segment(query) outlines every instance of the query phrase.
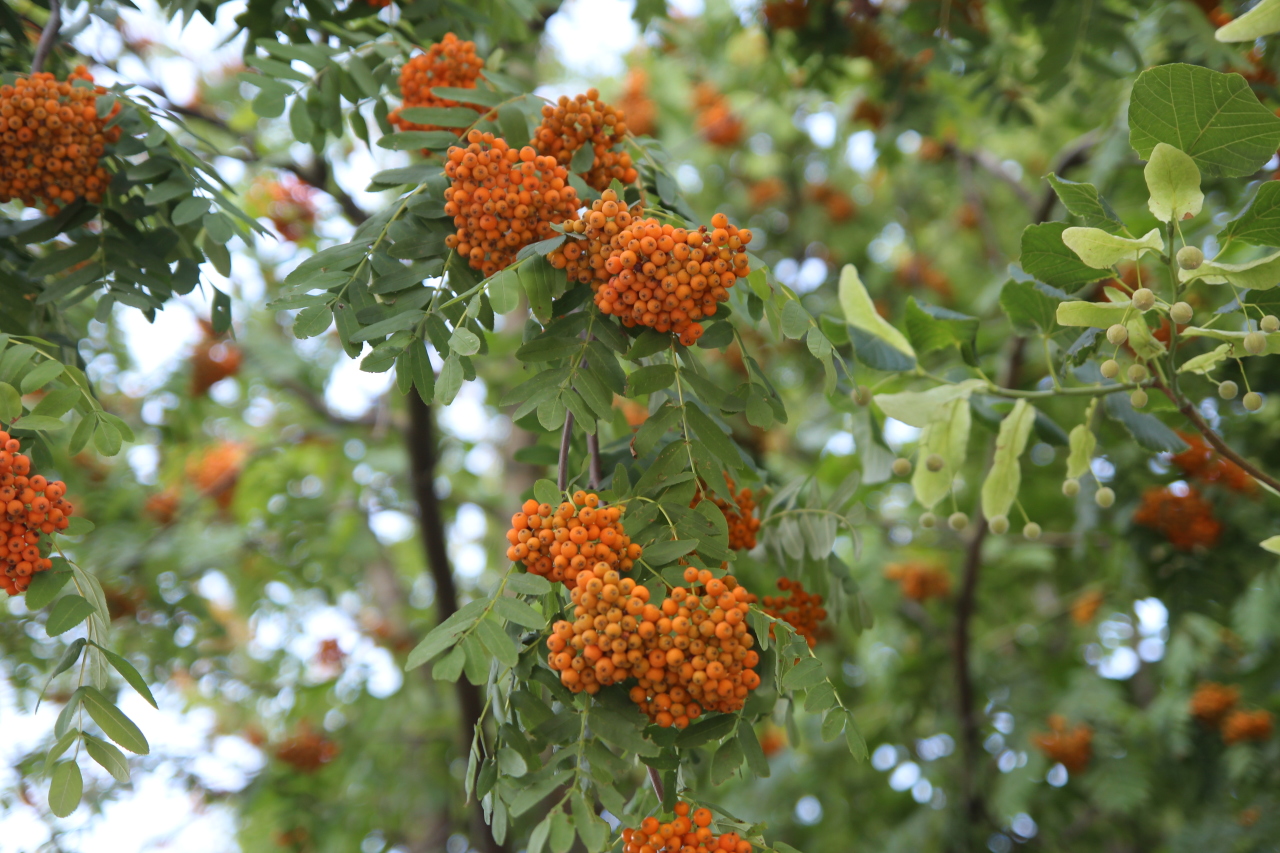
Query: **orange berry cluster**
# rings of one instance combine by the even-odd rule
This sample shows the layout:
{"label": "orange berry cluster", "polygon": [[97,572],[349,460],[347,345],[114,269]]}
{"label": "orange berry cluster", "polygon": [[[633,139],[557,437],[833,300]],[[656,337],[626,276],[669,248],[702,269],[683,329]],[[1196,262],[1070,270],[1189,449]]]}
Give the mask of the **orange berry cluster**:
{"label": "orange berry cluster", "polygon": [[827,617],[827,612],[823,605],[823,596],[806,592],[801,582],[781,577],[777,582],[777,589],[791,594],[784,596],[764,596],[761,601],[763,612],[767,615],[786,622],[792,626],[798,634],[805,638],[810,648],[815,647],[820,623]]}
{"label": "orange berry cluster", "polygon": [[1070,610],[1072,620],[1076,625],[1085,626],[1092,622],[1104,600],[1103,594],[1097,590],[1087,590],[1082,593],[1072,602]]}
{"label": "orange berry cluster", "polygon": [[315,199],[316,191],[313,187],[291,175],[285,174],[278,180],[265,176],[256,180],[247,192],[247,200],[253,215],[264,215],[269,218],[278,234],[290,242],[299,243],[310,234],[317,217]]}
{"label": "orange berry cluster", "polygon": [[40,543],[41,535],[68,528],[73,506],[65,500],[66,486],[61,480],[51,482],[41,475],[31,475],[31,459],[20,453],[21,442],[0,430],[0,505],[5,510],[0,520],[0,541],[7,545],[0,561],[0,587],[11,596],[25,592],[34,573],[52,568],[51,559],[41,556]]}
{"label": "orange berry cluster", "polygon": [[749,606],[757,600],[731,574],[716,579],[710,570],[687,567],[683,575],[692,588],[675,587],[659,606],[646,606],[641,613],[642,624],[637,628],[645,642],[649,667],[630,692],[630,699],[658,726],[683,728],[702,711],[734,712],[743,708],[747,694],[761,683],[754,668],[760,660],[746,622]]}
{"label": "orange berry cluster", "polygon": [[733,832],[715,835],[711,829],[712,814],[708,808],[691,809],[690,803],[680,802],[674,807],[675,819],[665,823],[653,816],[646,817],[637,829],[627,828],[622,829],[623,853],[750,853],[754,848],[752,844]]}
{"label": "orange berry cluster", "polygon": [[1068,731],[1065,721],[1060,715],[1054,714],[1047,719],[1051,729],[1050,733],[1038,733],[1032,737],[1033,743],[1051,760],[1062,764],[1072,774],[1081,773],[1091,761],[1093,730],[1086,724],[1081,724]]}
{"label": "orange berry cluster", "polygon": [[1188,551],[1198,546],[1210,549],[1217,544],[1223,528],[1222,523],[1214,517],[1212,504],[1203,498],[1195,488],[1181,487],[1176,491],[1171,487],[1155,487],[1149,488],[1144,492],[1141,505],[1132,516],[1134,522],[1159,532],[1178,549]]}
{"label": "orange berry cluster", "polygon": [[149,496],[144,505],[144,511],[161,525],[169,525],[175,518],[179,509],[181,495],[175,487],[168,487]]}
{"label": "orange berry cluster", "polygon": [[800,29],[808,24],[810,11],[808,0],[772,0],[764,4],[763,10],[766,22],[769,27],[776,30],[783,29]]}
{"label": "orange berry cluster", "polygon": [[1179,431],[1179,436],[1189,445],[1188,449],[1171,457],[1171,461],[1189,476],[1207,483],[1218,483],[1233,491],[1249,494],[1253,494],[1257,489],[1257,483],[1250,475],[1232,461],[1220,457],[1212,447],[1199,435]]}
{"label": "orange berry cluster", "polygon": [[922,287],[937,294],[941,298],[948,300],[953,299],[954,291],[948,276],[931,264],[927,257],[920,255],[913,255],[901,261],[895,272],[896,281],[906,287]]}
{"label": "orange berry cluster", "polygon": [[575,152],[585,145],[592,146],[594,157],[591,168],[581,175],[587,184],[599,191],[606,189],[615,178],[625,184],[635,183],[638,174],[628,152],[612,150],[625,138],[627,127],[625,113],[599,100],[599,91],[594,88],[572,99],[562,95],[555,106],[548,104],[542,108],[543,121],[534,135],[534,144],[538,154],[554,156],[561,165],[568,168]]}
{"label": "orange berry cluster", "polygon": [[242,358],[241,350],[233,343],[214,334],[210,324],[202,319],[201,324],[205,336],[196,346],[192,356],[192,397],[203,396],[212,386],[223,379],[236,375],[239,371]]}
{"label": "orange berry cluster", "polygon": [[569,282],[590,283],[598,295],[600,287],[613,276],[605,269],[605,264],[613,249],[611,241],[642,214],[643,206],[638,202],[630,209],[614,190],[607,189],[580,216],[576,215],[564,224],[565,232],[580,235],[585,239],[578,240],[570,238],[560,247],[547,256],[549,262],[555,269],[565,269]]}
{"label": "orange berry cluster", "polygon": [[97,116],[96,98],[107,91],[102,87],[73,85],[75,81],[93,82],[84,66],[77,66],[64,82],[58,82],[52,73],[42,72],[19,78],[11,85],[0,86],[0,204],[18,198],[28,207],[43,207],[50,217],[59,213],[59,203],[69,204],[82,197],[94,204],[99,203],[111,176],[99,163],[107,144],[119,140],[120,127],[105,128],[121,108],[117,102],[107,116]]}
{"label": "orange berry cluster", "polygon": [[578,205],[576,191],[567,183],[568,173],[553,157],[539,155],[530,145],[516,150],[492,134],[473,130],[467,136],[468,146],[449,148],[445,170],[452,183],[445,191],[445,212],[454,219],[457,233],[446,238],[446,244],[468,260],[470,266],[489,276],[513,263],[520,248],[553,235],[551,226],[575,218]]}
{"label": "orange berry cluster", "polygon": [[841,223],[851,219],[859,213],[857,206],[847,193],[828,183],[813,185],[808,191],[808,197],[814,202],[823,206],[827,217],[834,223]]}
{"label": "orange berry cluster", "polygon": [[1203,682],[1196,687],[1189,704],[1190,713],[1207,726],[1217,726],[1228,713],[1232,711],[1239,701],[1241,692],[1238,686],[1221,684],[1216,682]]}
{"label": "orange berry cluster", "polygon": [[732,501],[716,497],[711,498],[725,516],[729,531],[729,548],[736,550],[751,550],[757,546],[757,535],[762,522],[754,515],[756,507],[752,489],[744,488],[735,494],[736,483],[726,475],[727,488]]}
{"label": "orange berry cluster", "polygon": [[276,750],[276,757],[303,773],[313,773],[336,758],[341,750],[338,744],[311,729],[305,722],[299,726],[299,732],[281,743]]}
{"label": "orange berry cluster", "polygon": [[248,454],[248,449],[242,444],[224,441],[214,445],[190,460],[187,466],[187,473],[199,491],[206,496],[214,499],[218,506],[224,510],[229,508],[234,497],[235,487]]}
{"label": "orange berry cluster", "polygon": [[694,90],[694,105],[697,113],[695,123],[696,128],[711,144],[721,147],[735,147],[741,142],[744,132],[743,122],[732,111],[725,96],[709,83],[698,83]]}
{"label": "orange berry cluster", "polygon": [[641,546],[630,541],[621,522],[622,507],[600,507],[598,494],[581,491],[574,492],[572,502],[563,502],[554,511],[550,504],[540,504],[532,498],[524,504],[521,511],[513,514],[507,536],[508,544],[507,557],[514,562],[522,562],[529,572],[564,584],[571,589],[576,588],[578,575],[589,568],[595,569],[598,577],[605,571],[628,572],[642,553]]}
{"label": "orange berry cluster", "polygon": [[642,68],[632,68],[628,73],[621,98],[621,106],[627,118],[627,122],[632,132],[639,136],[652,135],[656,128],[656,105],[648,94],[649,74]]}
{"label": "orange berry cluster", "polygon": [[931,598],[943,598],[950,593],[951,577],[940,567],[924,562],[907,562],[886,565],[883,576],[898,583],[903,595],[915,601],[924,601]]}
{"label": "orange berry cluster", "polygon": [[1223,739],[1227,745],[1247,741],[1265,741],[1271,737],[1273,729],[1273,715],[1268,711],[1259,709],[1253,711],[1237,710],[1230,713],[1223,721],[1221,730]]}
{"label": "orange berry cluster", "polygon": [[746,250],[752,232],[734,227],[723,213],[717,213],[712,217],[712,229],[702,226],[692,231],[663,224],[654,218],[634,220],[610,241],[613,249],[605,260],[605,270],[613,277],[595,292],[596,305],[603,313],[621,317],[624,327],[640,325],[679,335],[681,343],[689,347],[703,335],[701,319],[715,315],[719,303],[729,300],[728,289],[751,272]]}
{"label": "orange berry cluster", "polygon": [[476,88],[476,82],[485,61],[476,55],[474,42],[461,40],[451,31],[439,42],[431,45],[426,52],[413,57],[402,68],[399,79],[402,101],[401,107],[391,112],[387,119],[401,131],[416,130],[426,131],[441,130],[458,130],[434,125],[419,125],[401,117],[401,109],[423,107],[441,108],[464,107],[483,113],[486,108],[436,96],[431,90],[436,87],[444,87],[470,89]]}
{"label": "orange berry cluster", "polygon": [[[649,669],[644,650],[644,638],[640,632],[641,616],[649,601],[649,590],[629,578],[621,578],[620,573],[602,563],[577,573],[571,589],[574,621],[557,620],[547,641],[549,667],[560,674],[561,683],[575,693],[584,691],[593,695],[601,688],[643,675]],[[657,631],[651,626],[646,632],[652,637]]]}

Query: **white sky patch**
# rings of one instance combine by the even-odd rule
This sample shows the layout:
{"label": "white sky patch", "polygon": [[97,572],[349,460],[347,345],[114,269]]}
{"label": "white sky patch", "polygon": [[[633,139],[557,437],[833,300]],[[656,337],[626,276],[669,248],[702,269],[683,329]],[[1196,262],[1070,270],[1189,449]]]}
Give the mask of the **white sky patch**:
{"label": "white sky patch", "polygon": [[822,111],[808,115],[804,121],[804,128],[815,145],[820,148],[827,149],[834,145],[837,135],[837,121],[834,113],[827,111]]}
{"label": "white sky patch", "polygon": [[369,410],[379,397],[389,389],[394,379],[394,372],[374,373],[362,371],[358,360],[343,358],[334,366],[325,389],[326,405],[334,412],[349,418],[360,418]]}
{"label": "white sky patch", "polygon": [[170,301],[163,310],[156,312],[154,323],[149,323],[141,311],[121,305],[115,307],[114,320],[126,339],[132,366],[121,374],[120,386],[129,396],[139,397],[159,387],[181,364],[188,348],[201,334],[196,317],[191,309],[180,301]]}
{"label": "white sky patch", "polygon": [[571,72],[595,78],[620,75],[625,68],[624,57],[638,41],[639,29],[631,16],[635,3],[624,0],[567,0],[547,22],[545,32],[546,44],[555,51],[560,62]]}
{"label": "white sky patch", "polygon": [[884,437],[887,444],[896,451],[907,444],[916,441],[922,430],[890,417],[886,417],[884,428]]}
{"label": "white sky patch", "polygon": [[369,526],[377,538],[385,545],[395,544],[409,539],[414,533],[414,524],[412,520],[407,514],[394,510],[381,510],[371,514],[369,520]]}
{"label": "white sky patch", "polygon": [[860,173],[865,174],[873,169],[878,158],[878,154],[875,143],[875,132],[870,130],[862,130],[851,134],[846,145],[845,158],[849,166]]}

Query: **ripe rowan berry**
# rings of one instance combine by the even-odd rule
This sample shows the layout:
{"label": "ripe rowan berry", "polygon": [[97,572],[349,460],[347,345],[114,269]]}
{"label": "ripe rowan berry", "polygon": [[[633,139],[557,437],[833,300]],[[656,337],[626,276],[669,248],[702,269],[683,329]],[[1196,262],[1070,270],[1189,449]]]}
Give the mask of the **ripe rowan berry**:
{"label": "ripe rowan berry", "polygon": [[551,226],[576,217],[578,206],[576,191],[567,183],[568,173],[553,157],[540,155],[529,145],[517,150],[492,134],[473,130],[467,136],[467,147],[454,146],[448,150],[445,172],[453,183],[445,191],[445,213],[453,218],[457,233],[447,237],[445,243],[487,277],[513,263],[520,248],[554,235]]}
{"label": "ripe rowan berry", "polygon": [[20,453],[21,441],[0,430],[0,504],[4,505],[0,521],[0,589],[12,596],[26,591],[34,574],[52,568],[52,563],[41,546],[41,536],[67,529],[74,507],[65,499],[66,487],[61,481],[49,481],[41,475],[31,475],[31,459]]}
{"label": "ripe rowan berry", "polygon": [[1202,723],[1211,727],[1217,726],[1238,703],[1240,698],[1240,688],[1234,685],[1225,685],[1214,682],[1202,682],[1196,687],[1189,704],[1190,713]]}
{"label": "ripe rowan berry", "polygon": [[626,114],[628,128],[637,136],[652,135],[656,129],[656,105],[648,94],[649,75],[644,69],[633,68],[628,72],[620,102],[622,110]]}
{"label": "ripe rowan berry", "polygon": [[192,366],[192,397],[201,397],[215,384],[221,380],[238,374],[242,358],[241,350],[234,343],[214,334],[212,327],[207,321],[200,320],[204,336],[196,346],[191,358]]}
{"label": "ripe rowan berry", "polygon": [[[726,474],[725,477],[729,498],[711,497],[711,501],[719,508],[725,517],[729,533],[729,547],[734,550],[751,550],[757,546],[757,535],[762,522],[754,516],[756,505],[753,491],[748,487],[736,492],[736,482]],[[704,495],[701,488],[691,503],[691,508],[697,505]]]}
{"label": "ripe rowan berry", "polygon": [[1221,730],[1224,742],[1229,745],[1244,741],[1264,741],[1270,739],[1273,728],[1273,716],[1268,710],[1259,709],[1254,711],[1236,710],[1229,713],[1223,721]]}
{"label": "ripe rowan berry", "polygon": [[484,65],[484,60],[476,55],[474,42],[461,40],[452,32],[445,34],[441,41],[430,46],[424,53],[414,56],[402,68],[399,79],[403,105],[390,113],[387,120],[401,131],[459,130],[435,125],[420,125],[404,119],[401,114],[402,109],[417,107],[449,108],[462,107],[475,110],[479,113],[485,112],[485,107],[460,102],[436,96],[431,90],[436,87],[471,89],[476,88],[476,81]]}
{"label": "ripe rowan berry", "polygon": [[600,507],[598,494],[579,491],[553,511],[552,506],[530,499],[513,518],[507,534],[509,559],[523,563],[528,571],[574,589],[579,572],[594,568],[597,578],[604,571],[629,572],[642,553],[642,546],[631,542],[621,521],[623,509],[617,506]]}
{"label": "ripe rowan berry", "polygon": [[695,125],[698,131],[713,145],[720,147],[735,147],[740,143],[744,134],[744,124],[733,112],[726,97],[710,83],[702,82],[694,88],[694,104],[696,115]]}
{"label": "ripe rowan berry", "polygon": [[82,198],[93,204],[99,203],[111,176],[100,163],[108,145],[119,141],[120,127],[106,127],[121,109],[117,102],[106,116],[98,116],[95,99],[108,91],[101,86],[77,85],[80,81],[92,83],[92,77],[84,66],[78,66],[60,83],[52,73],[40,72],[16,79],[12,84],[0,85],[0,205],[16,198],[29,207],[43,207],[48,216],[57,215],[61,206]]}
{"label": "ripe rowan berry", "polygon": [[316,189],[290,174],[283,174],[277,179],[268,175],[263,175],[256,179],[246,194],[248,210],[254,216],[264,216],[270,219],[276,231],[287,241],[299,243],[311,233],[317,217]]}
{"label": "ripe rowan berry", "polygon": [[539,154],[554,156],[559,164],[568,169],[575,153],[585,145],[590,145],[594,154],[592,165],[587,171],[580,173],[586,183],[601,192],[615,179],[625,184],[635,183],[638,175],[628,152],[614,150],[625,138],[628,126],[623,112],[599,100],[599,92],[593,88],[571,99],[562,95],[555,105],[545,105],[542,109],[543,121],[534,134],[533,144]]}

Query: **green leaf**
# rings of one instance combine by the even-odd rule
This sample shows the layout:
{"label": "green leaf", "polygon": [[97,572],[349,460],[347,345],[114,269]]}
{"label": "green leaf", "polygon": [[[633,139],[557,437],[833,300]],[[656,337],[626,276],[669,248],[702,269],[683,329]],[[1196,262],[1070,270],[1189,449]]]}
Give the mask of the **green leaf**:
{"label": "green leaf", "polygon": [[1172,64],[1149,69],[1140,75],[1131,90],[1129,111],[1130,143],[1142,159],[1149,159],[1156,144],[1163,142],[1182,150],[1193,158],[1202,173],[1209,176],[1240,177],[1251,174],[1263,166],[1280,146],[1280,118],[1260,103],[1244,78],[1237,74],[1225,74],[1189,64]]}
{"label": "green leaf", "polygon": [[853,714],[849,713],[844,731],[846,742],[852,756],[859,762],[866,761],[869,757],[869,753],[865,739],[858,727]]}
{"label": "green leaf", "polygon": [[[711,781],[713,785],[719,785],[731,778],[741,765],[745,757],[743,746],[739,738],[730,738],[722,743],[713,756],[711,767]],[[748,724],[739,728],[751,728]]]}
{"label": "green leaf", "polygon": [[1199,268],[1192,270],[1179,269],[1179,280],[1184,283],[1201,279],[1210,284],[1218,284],[1229,283],[1237,287],[1248,288],[1252,290],[1267,290],[1280,283],[1280,251],[1255,260],[1237,264],[1204,261]]}
{"label": "green leaf", "polygon": [[[479,116],[475,110],[462,107],[445,108],[431,107],[407,107],[401,109],[399,115],[404,119],[415,124],[454,128],[464,128],[469,126],[477,120]],[[459,138],[455,135],[455,141]]]}
{"label": "green leaf", "polygon": [[[122,445],[122,437],[115,427],[100,418],[94,436],[94,442],[99,452],[106,456],[114,456],[120,452]],[[29,416],[21,422],[25,424],[33,416]],[[55,422],[62,423],[60,420]]]}
{"label": "green leaf", "polygon": [[487,650],[504,666],[513,667],[518,663],[518,654],[511,639],[494,618],[486,617],[477,623],[475,635]]}
{"label": "green leaf", "polygon": [[1051,172],[1046,178],[1068,212],[1080,218],[1085,225],[1117,233],[1124,231],[1124,226],[1110,206],[1093,185],[1088,183],[1079,183],[1063,179]]}
{"label": "green leaf", "polygon": [[816,686],[826,680],[825,672],[821,662],[815,658],[805,657],[785,674],[781,681],[782,690],[793,691],[806,690]]}
{"label": "green leaf", "polygon": [[1157,452],[1179,453],[1187,449],[1188,445],[1178,435],[1155,416],[1134,410],[1128,396],[1118,393],[1108,395],[1105,399],[1104,408],[1108,416],[1122,424],[1125,428],[1142,447]]}
{"label": "green leaf", "polygon": [[13,386],[5,382],[0,382],[0,421],[11,423],[22,414],[21,397]]}
{"label": "green leaf", "polygon": [[1162,142],[1156,145],[1144,170],[1144,175],[1150,195],[1149,208],[1154,216],[1161,222],[1179,221],[1197,215],[1202,207],[1204,196],[1200,188],[1201,182],[1200,172],[1192,158],[1177,148]]}
{"label": "green leaf", "polygon": [[1220,244],[1234,240],[1255,245],[1268,246],[1280,246],[1280,182],[1268,181],[1260,184],[1256,194],[1247,208],[1235,219],[1230,221],[1225,229],[1216,236]]}
{"label": "green leaf", "polygon": [[814,686],[807,691],[804,704],[804,710],[808,713],[821,713],[835,706],[838,702],[834,687],[830,682],[824,679],[821,683]]}
{"label": "green leaf", "polygon": [[1063,326],[1085,326],[1104,329],[1124,321],[1127,314],[1133,314],[1130,303],[1097,303],[1081,301],[1070,301],[1059,303],[1056,313],[1056,321]]}
{"label": "green leaf", "polygon": [[718,714],[711,716],[704,716],[677,735],[675,742],[676,747],[683,749],[692,749],[713,741],[718,741],[731,733],[738,724],[738,716],[733,714]]}
{"label": "green leaf", "polygon": [[618,712],[598,706],[593,706],[588,713],[588,723],[593,733],[606,742],[632,753],[642,756],[655,757],[659,751],[657,745],[646,739],[627,717]]}
{"label": "green leaf", "polygon": [[28,394],[42,388],[63,374],[64,367],[60,362],[51,359],[43,362],[31,370],[21,381],[22,394]]}
{"label": "green leaf", "polygon": [[1219,42],[1251,42],[1258,38],[1280,31],[1280,0],[1260,0],[1250,10],[1216,30],[1215,37]]}
{"label": "green leaf", "polygon": [[1016,329],[1022,334],[1051,333],[1057,326],[1055,313],[1060,301],[1049,295],[1029,282],[1019,282],[1011,280],[1005,284],[1000,295],[1000,305]]}
{"label": "green leaf", "polygon": [[988,519],[1007,516],[1020,487],[1021,474],[1019,461],[1034,423],[1037,410],[1025,400],[1020,398],[1002,422],[997,436],[992,465],[982,486],[982,511]]}
{"label": "green leaf", "polygon": [[915,465],[911,483],[917,499],[926,509],[931,509],[950,492],[956,476],[963,468],[966,458],[972,419],[968,393],[966,394],[937,406],[921,432],[918,444],[918,454],[923,461],[936,453],[945,463],[939,471],[932,471],[924,464]]}
{"label": "green leaf", "polygon": [[1207,376],[1221,364],[1227,360],[1232,349],[1232,343],[1223,343],[1211,351],[1189,359],[1179,367],[1178,373],[1189,372]]}
{"label": "green leaf", "polygon": [[50,809],[55,816],[67,817],[73,813],[79,805],[83,790],[83,781],[80,769],[74,760],[66,760],[55,765],[51,778],[49,796]]}
{"label": "green leaf", "polygon": [[32,415],[53,418],[60,418],[69,411],[81,400],[82,392],[78,385],[66,388],[59,389],[45,395],[32,411]]}
{"label": "green leaf", "polygon": [[609,838],[610,830],[608,824],[596,815],[583,794],[579,791],[575,791],[572,798],[574,821],[577,831],[589,853],[597,853],[606,849]]}
{"label": "green leaf", "polygon": [[153,707],[159,709],[151,691],[143,678],[136,668],[124,657],[99,646],[110,664],[125,680],[132,687]]}
{"label": "green leaf", "polygon": [[473,104],[490,107],[496,106],[505,100],[505,95],[490,89],[445,87],[435,87],[430,90],[437,97],[462,103]]}
{"label": "green leaf", "polygon": [[376,143],[377,147],[393,150],[415,150],[424,149],[440,151],[458,144],[458,136],[450,131],[420,131],[411,130],[381,136]]}
{"label": "green leaf", "polygon": [[803,336],[811,325],[811,317],[798,300],[791,299],[787,301],[783,307],[781,315],[781,331],[784,336],[791,339],[797,339]]}
{"label": "green leaf", "polygon": [[1076,426],[1072,429],[1069,438],[1069,453],[1067,463],[1067,477],[1074,479],[1081,477],[1090,470],[1090,465],[1096,446],[1097,440],[1095,435],[1086,422]]}
{"label": "green leaf", "polygon": [[[549,815],[536,825],[530,834],[528,847],[526,853],[542,853],[543,848],[546,843],[550,833],[552,822],[552,816]],[[514,808],[511,812],[515,815]]]}
{"label": "green leaf", "polygon": [[743,465],[742,457],[732,439],[694,403],[686,403],[685,408],[685,417],[689,425],[715,456],[732,469],[740,469]]}
{"label": "green leaf", "polygon": [[976,355],[973,348],[980,320],[975,317],[917,302],[915,297],[908,297],[906,313],[907,333],[917,353],[927,353],[956,345],[968,363],[976,363]]}
{"label": "green leaf", "polygon": [[136,754],[149,754],[149,745],[142,733],[134,723],[96,688],[86,687],[82,703],[92,719],[115,743]]}
{"label": "green leaf", "polygon": [[435,387],[436,393],[436,400],[442,405],[448,406],[453,401],[461,387],[464,376],[463,366],[458,355],[450,354],[445,360]]}
{"label": "green leaf", "polygon": [[504,269],[491,278],[488,285],[488,294],[493,310],[497,314],[506,314],[515,310],[519,306],[520,298],[520,279],[517,271]]}
{"label": "green leaf", "polygon": [[500,597],[494,600],[494,609],[498,616],[508,621],[529,629],[538,630],[545,628],[547,622],[546,618],[541,616],[526,603],[517,599],[508,597]]}
{"label": "green leaf", "polygon": [[627,396],[634,397],[655,392],[668,387],[675,381],[676,367],[670,364],[657,364],[642,367],[631,373],[627,379]]}
{"label": "green leaf", "polygon": [[434,679],[451,683],[456,682],[460,676],[466,661],[466,655],[462,645],[455,645],[450,653],[433,666],[431,674]]}
{"label": "green leaf", "polygon": [[1123,260],[1137,261],[1147,251],[1163,252],[1164,242],[1158,228],[1154,228],[1141,238],[1126,238],[1096,228],[1068,227],[1062,234],[1063,243],[1078,255],[1083,262],[1091,267],[1108,270],[1113,266]]}
{"label": "green leaf", "polygon": [[507,579],[507,588],[515,593],[527,595],[543,595],[552,590],[552,586],[546,579],[536,575],[524,573],[514,573]]}
{"label": "green leaf", "polygon": [[828,742],[836,738],[844,729],[849,715],[843,708],[835,707],[826,712],[821,723],[820,734],[823,741]]}
{"label": "green leaf", "polygon": [[573,821],[568,815],[561,811],[552,813],[551,827],[549,837],[550,848],[553,853],[568,853],[575,840],[575,833]]}
{"label": "green leaf", "polygon": [[88,641],[84,638],[77,638],[67,647],[55,668],[47,680],[41,692],[42,697],[56,677],[69,669],[79,660],[81,653]]}
{"label": "green leaf", "polygon": [[538,320],[545,324],[551,320],[552,304],[552,278],[556,273],[544,256],[536,255],[521,263],[519,267],[519,279],[525,290],[531,309]]}
{"label": "green leaf", "polygon": [[848,263],[842,270],[839,282],[839,301],[847,322],[852,326],[885,343],[892,349],[914,361],[915,353],[907,339],[895,328],[879,315],[854,266]]}
{"label": "green leaf", "polygon": [[1076,291],[1085,284],[1112,276],[1110,271],[1092,268],[1083,262],[1063,241],[1063,234],[1069,227],[1064,223],[1046,223],[1027,227],[1022,234],[1020,263],[1025,272],[1040,281],[1070,293]]}
{"label": "green leaf", "polygon": [[474,601],[463,607],[438,625],[410,652],[405,665],[405,670],[411,670],[424,664],[455,644],[458,638],[474,625],[484,611],[485,601]]}
{"label": "green leaf", "polygon": [[128,763],[123,753],[113,745],[91,734],[85,733],[84,740],[86,751],[97,763],[105,769],[119,782],[127,783],[130,778]]}
{"label": "green leaf", "polygon": [[1125,325],[1129,332],[1128,345],[1141,359],[1150,361],[1157,358],[1167,352],[1163,343],[1156,339],[1143,316],[1136,314],[1126,321]]}
{"label": "green leaf", "polygon": [[646,564],[655,568],[661,567],[673,562],[678,558],[685,555],[697,548],[700,540],[696,538],[677,539],[658,542],[645,547],[642,557]]}
{"label": "green leaf", "polygon": [[1260,547],[1272,553],[1280,554],[1280,535],[1272,536],[1260,543]]}
{"label": "green leaf", "polygon": [[54,569],[35,573],[32,577],[26,595],[25,602],[28,610],[34,612],[42,609],[52,601],[71,578],[73,572],[67,571],[59,571],[55,565]]}
{"label": "green leaf", "polygon": [[878,394],[873,397],[875,403],[885,415],[912,426],[923,428],[938,417],[939,408],[954,400],[967,400],[973,392],[986,387],[987,383],[979,379],[971,379],[951,385],[940,385],[922,392],[901,392],[893,394]]}
{"label": "green leaf", "polygon": [[70,594],[59,599],[51,610],[46,623],[45,630],[49,636],[58,636],[78,625],[91,615],[95,611],[93,606],[85,597],[75,594]]}

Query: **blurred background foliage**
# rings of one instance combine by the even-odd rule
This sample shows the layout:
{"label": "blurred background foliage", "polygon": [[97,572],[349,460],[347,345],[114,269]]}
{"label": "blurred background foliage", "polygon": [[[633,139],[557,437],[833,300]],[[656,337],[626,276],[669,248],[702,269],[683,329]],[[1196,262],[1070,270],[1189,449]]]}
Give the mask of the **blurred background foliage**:
{"label": "blurred background foliage", "polygon": [[[36,694],[63,647],[13,598],[0,622],[0,755],[0,850],[98,849],[104,826],[146,837],[133,850],[170,842],[189,850],[408,851],[494,849],[463,803],[456,688],[402,668],[406,652],[437,622],[438,590],[421,544],[406,402],[382,375],[360,374],[332,331],[302,342],[291,337],[292,313],[264,309],[287,270],[316,249],[342,239],[386,198],[364,190],[371,171],[408,161],[346,134],[314,147],[293,142],[286,119],[257,119],[236,76],[244,35],[266,37],[307,17],[353,27],[375,12],[424,45],[451,30],[502,56],[501,71],[552,96],[594,87],[664,147],[697,218],[722,210],[758,235],[753,247],[814,314],[834,313],[839,266],[856,263],[883,314],[900,321],[908,297],[983,318],[976,348],[993,371],[1009,370],[1008,326],[996,303],[1027,223],[1063,217],[1042,176],[1051,171],[1098,186],[1128,222],[1147,222],[1146,191],[1125,120],[1128,88],[1142,67],[1178,60],[1243,73],[1267,107],[1279,107],[1273,44],[1221,46],[1212,31],[1248,3],[1105,0],[775,0],[499,2],[277,3],[162,3],[131,11],[104,2],[72,41],[100,78],[151,87],[187,124],[174,130],[224,177],[268,234],[232,243],[233,334],[219,337],[193,319],[208,316],[207,288],[166,307],[154,328],[121,312],[98,323],[90,303],[69,314],[80,355],[107,408],[132,423],[140,441],[116,459],[54,453],[54,465],[97,530],[76,549],[106,587],[118,644],[158,687],[161,713],[124,703],[157,745],[131,789],[89,769],[87,803],[67,821],[52,818],[33,784],[56,709],[34,710]],[[875,621],[865,632],[834,608],[815,649],[856,715],[873,757],[859,766],[801,713],[799,743],[780,725],[761,726],[771,777],[727,784],[706,798],[769,826],[769,836],[805,850],[1273,850],[1280,833],[1276,740],[1231,743],[1192,715],[1192,693],[1206,680],[1239,687],[1241,706],[1277,710],[1279,574],[1255,542],[1278,531],[1265,494],[1196,456],[1152,455],[1107,421],[1092,479],[1074,500],[1060,493],[1065,446],[1040,434],[1024,463],[1023,509],[1046,530],[1042,540],[987,539],[971,613],[959,613],[966,537],[917,527],[907,482],[887,477],[885,448],[910,456],[917,431],[823,397],[820,366],[798,341],[783,340],[739,313],[740,330],[785,398],[791,421],[735,436],[771,474],[765,492],[810,473],[829,490],[858,475],[859,541],[839,540]],[[513,336],[496,336],[479,378],[434,417],[435,470],[420,473],[437,498],[460,600],[486,594],[505,567],[505,523],[519,496],[556,461],[553,443],[515,428],[496,401],[520,378]],[[1201,411],[1235,447],[1270,471],[1280,465],[1276,400],[1252,418],[1204,388]],[[25,69],[43,5],[21,0],[0,6],[0,63]],[[1253,189],[1252,181],[1208,182],[1206,208],[1219,226]],[[738,573],[760,591],[797,569],[761,547]],[[1039,342],[1028,342],[1012,375],[1026,389],[1047,378]],[[607,438],[625,438],[646,413],[622,401]],[[1044,410],[1067,429],[1081,419],[1083,404],[1058,400]],[[972,708],[957,704],[957,654],[971,667]],[[972,453],[960,499],[972,502],[986,453]],[[18,288],[23,258],[5,257],[0,281]],[[1090,497],[1100,483],[1116,489],[1116,506],[1102,511]],[[979,748],[965,754],[962,715],[973,714]],[[727,374],[746,372],[734,346],[719,357]],[[1259,369],[1251,387],[1269,393],[1278,381]],[[859,366],[859,380],[874,386],[881,375]]]}

